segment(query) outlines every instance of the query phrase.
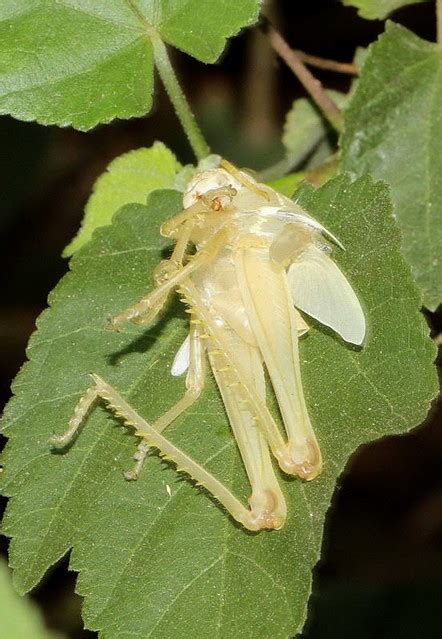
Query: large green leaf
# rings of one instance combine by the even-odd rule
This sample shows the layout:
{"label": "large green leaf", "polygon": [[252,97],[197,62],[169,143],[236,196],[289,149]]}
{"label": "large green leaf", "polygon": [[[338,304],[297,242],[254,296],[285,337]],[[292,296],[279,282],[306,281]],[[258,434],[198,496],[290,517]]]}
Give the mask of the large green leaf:
{"label": "large green leaf", "polygon": [[420,3],[427,0],[343,0],[344,4],[356,7],[361,16],[368,19],[384,19],[391,13],[396,10],[407,5]]}
{"label": "large green leaf", "polygon": [[117,117],[124,118],[144,115],[151,107],[153,87],[153,57],[151,37],[158,37],[204,62],[214,62],[220,55],[228,38],[256,20],[261,0],[225,0],[208,3],[204,0],[107,0],[103,3],[92,0],[2,0],[0,7],[0,114],[8,113],[22,120],[36,120],[43,124],[71,125],[84,130]]}
{"label": "large green leaf", "polygon": [[144,203],[150,192],[157,189],[174,188],[177,174],[182,167],[172,152],[160,142],[156,142],[152,147],[133,150],[118,157],[109,164],[105,173],[100,176],[94,186],[93,191],[85,207],[85,215],[79,232],[66,248],[63,254],[71,255],[91,238],[94,230],[100,226],[109,224],[115,212],[125,204],[134,203]]}
{"label": "large green leaf", "polygon": [[[184,380],[170,377],[170,364],[188,326],[175,304],[166,317],[150,330],[128,326],[121,334],[106,331],[107,318],[135,301],[145,292],[150,276],[166,245],[157,232],[161,221],[181,208],[181,196],[174,192],[154,191],[145,205],[129,205],[115,216],[112,226],[96,230],[94,237],[72,259],[72,270],[50,296],[51,309],[43,314],[28,349],[29,360],[14,384],[15,396],[5,413],[4,428],[9,440],[3,458],[3,492],[11,496],[2,531],[11,538],[10,553],[17,588],[22,592],[34,586],[49,567],[72,547],[71,567],[80,572],[77,591],[85,597],[84,616],[87,627],[101,630],[106,639],[165,637],[208,639],[214,637],[287,638],[303,628],[311,585],[311,571],[320,554],[323,524],[337,478],[351,453],[362,443],[384,435],[405,432],[424,418],[437,386],[433,362],[435,351],[419,309],[422,300],[399,250],[399,237],[392,216],[386,185],[365,178],[353,183],[342,175],[318,190],[304,188],[301,203],[343,241],[348,250],[335,254],[360,296],[368,317],[368,342],[362,350],[348,347],[328,331],[314,327],[300,347],[308,405],[325,457],[324,475],[308,484],[280,477],[289,507],[289,523],[280,531],[250,534],[234,524],[218,505],[155,456],[150,457],[138,482],[126,483],[121,472],[131,466],[136,441],[103,407],[94,411],[74,444],[64,453],[49,452],[48,440],[53,432],[62,433],[80,395],[90,384],[87,373],[95,371],[116,387],[140,413],[153,420],[181,395]],[[210,379],[201,399],[167,431],[171,439],[216,474],[244,499],[248,495],[246,479],[215,384]]]}
{"label": "large green leaf", "polygon": [[442,157],[440,150],[442,135],[442,62],[441,53],[437,46],[422,40],[401,26],[389,22],[386,32],[371,48],[354,96],[346,112],[344,133],[342,139],[342,167],[357,176],[370,172],[374,177],[384,179],[391,185],[396,214],[403,234],[403,250],[424,293],[424,303],[432,310],[442,301]]}
{"label": "large green leaf", "polygon": [[25,598],[16,593],[12,585],[12,576],[4,560],[0,558],[0,628],[1,636],[7,639],[55,639],[61,636],[54,634],[45,628],[36,608]]}

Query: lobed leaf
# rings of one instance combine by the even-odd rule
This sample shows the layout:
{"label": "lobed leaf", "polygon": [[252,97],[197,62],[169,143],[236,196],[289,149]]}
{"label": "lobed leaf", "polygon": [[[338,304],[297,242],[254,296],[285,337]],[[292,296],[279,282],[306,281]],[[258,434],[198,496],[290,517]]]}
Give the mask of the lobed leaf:
{"label": "lobed leaf", "polygon": [[116,118],[126,118],[143,115],[151,109],[153,88],[153,56],[151,38],[157,37],[204,62],[215,62],[223,50],[227,38],[257,20],[261,0],[219,0],[211,2],[209,11],[206,0],[108,0],[98,3],[94,0],[2,0],[0,7],[0,114],[9,114],[24,120],[35,120],[43,124],[71,125],[83,131]]}
{"label": "lobed leaf", "polygon": [[[28,349],[29,360],[14,383],[15,396],[5,413],[4,430],[9,439],[3,458],[2,489],[10,497],[2,532],[12,538],[9,551],[17,588],[23,592],[33,587],[52,564],[72,548],[71,567],[79,572],[78,592],[85,597],[84,617],[87,627],[100,630],[106,639],[177,637],[231,637],[287,639],[303,628],[311,585],[311,570],[319,558],[324,520],[336,482],[351,453],[364,442],[390,434],[405,432],[423,419],[438,385],[432,363],[436,353],[420,311],[421,298],[402,255],[386,186],[367,177],[352,183],[347,175],[337,177],[318,190],[304,188],[299,197],[302,205],[342,240],[348,250],[335,255],[362,300],[368,319],[368,338],[364,349],[351,348],[325,329],[315,326],[301,342],[301,363],[310,414],[325,457],[324,475],[307,484],[280,476],[289,509],[288,524],[280,531],[249,534],[235,524],[209,496],[178,476],[174,469],[154,455],[150,456],[138,482],[125,483],[121,472],[131,466],[136,441],[103,406],[94,411],[74,444],[62,454],[49,451],[48,440],[53,432],[63,432],[79,397],[90,384],[87,373],[94,371],[116,387],[141,414],[152,421],[181,396],[185,382],[169,375],[174,354],[188,328],[176,305],[150,330],[128,326],[121,334],[106,331],[106,319],[137,300],[145,291],[153,269],[167,246],[157,231],[162,220],[180,210],[182,196],[172,191],[153,191],[146,206],[135,204],[124,207],[115,217],[112,226],[100,228],[72,260],[72,270],[50,296],[51,308],[42,315]],[[215,384],[211,378],[199,401],[166,431],[172,440],[218,476],[245,500],[248,493],[246,478]]]}
{"label": "lobed leaf", "polygon": [[342,138],[342,168],[356,176],[370,173],[376,178],[385,179],[391,186],[396,215],[403,234],[403,251],[412,268],[417,282],[424,293],[424,303],[432,310],[442,301],[442,163],[439,144],[442,134],[442,57],[437,46],[421,39],[403,27],[389,22],[385,32],[371,48],[354,95],[346,112],[344,132]]}
{"label": "lobed leaf", "polygon": [[384,19],[392,12],[407,5],[420,3],[427,0],[343,0],[343,4],[356,7],[361,17],[369,19]]}
{"label": "lobed leaf", "polygon": [[140,148],[121,155],[112,161],[107,168],[105,173],[99,177],[93,188],[93,192],[88,201],[85,208],[85,213],[81,228],[76,236],[65,249],[64,255],[70,256],[91,238],[94,230],[99,227],[110,223],[115,212],[123,206],[130,203],[144,203],[147,197],[154,189],[174,188],[178,173],[182,168],[175,156],[162,142],[155,142],[151,148]]}

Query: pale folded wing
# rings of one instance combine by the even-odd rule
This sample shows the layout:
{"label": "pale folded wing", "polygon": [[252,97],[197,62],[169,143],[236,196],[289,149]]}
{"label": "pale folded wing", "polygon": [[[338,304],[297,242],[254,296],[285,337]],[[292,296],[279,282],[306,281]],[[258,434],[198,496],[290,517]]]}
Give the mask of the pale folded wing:
{"label": "pale folded wing", "polygon": [[190,337],[188,334],[187,336],[181,345],[176,354],[171,368],[171,374],[176,377],[181,376],[186,372],[189,367],[190,357]]}
{"label": "pale folded wing", "polygon": [[333,329],[346,341],[359,345],[363,342],[366,330],[366,324],[364,314],[360,303],[356,295],[346,278],[332,259],[324,252],[316,246],[310,246],[303,253],[289,268],[287,275],[295,306],[323,324]]}

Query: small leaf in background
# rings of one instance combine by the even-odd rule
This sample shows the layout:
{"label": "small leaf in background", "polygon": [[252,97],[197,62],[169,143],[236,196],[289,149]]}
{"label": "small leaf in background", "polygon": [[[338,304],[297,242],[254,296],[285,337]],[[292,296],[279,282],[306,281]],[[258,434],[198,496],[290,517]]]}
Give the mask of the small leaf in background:
{"label": "small leaf in background", "polygon": [[284,195],[290,198],[292,197],[296,190],[300,185],[306,178],[308,174],[304,171],[298,171],[273,180],[268,181],[267,184]]}
{"label": "small leaf in background", "polygon": [[417,282],[424,292],[424,304],[433,311],[442,300],[442,156],[439,143],[442,137],[442,60],[438,46],[421,39],[401,26],[389,22],[386,32],[371,48],[354,95],[346,111],[345,124],[342,140],[342,168],[356,175],[370,173],[376,178],[383,179],[391,185],[396,215],[403,234],[403,251],[412,268]]}
{"label": "small leaf in background", "polygon": [[392,12],[400,8],[408,5],[421,3],[428,0],[343,0],[343,4],[356,7],[361,17],[369,19],[384,19]]}
{"label": "small leaf in background", "polygon": [[152,147],[133,150],[118,157],[110,163],[104,174],[99,177],[93,188],[93,192],[86,205],[84,218],[78,234],[66,248],[64,252],[65,257],[71,255],[90,239],[94,230],[99,227],[110,223],[115,212],[125,204],[134,203],[144,204],[149,194],[156,189],[174,188],[178,175],[182,168],[173,153],[163,143],[157,142]]}
{"label": "small leaf in background", "polygon": [[[282,141],[285,148],[285,156],[278,162],[269,168],[263,170],[260,174],[261,179],[276,189],[282,188],[284,194],[293,195],[294,189],[289,192],[292,184],[296,186],[302,180],[297,178],[305,170],[314,170],[326,163],[337,150],[338,136],[310,98],[301,98],[295,100],[286,116],[283,130]],[[326,91],[339,107],[343,108],[348,100],[348,95],[335,91]],[[296,178],[285,175],[297,168],[302,170],[296,173]]]}
{"label": "small leaf in background", "polygon": [[267,182],[268,185],[288,197],[292,198],[295,194],[297,190],[305,184],[310,184],[317,187],[321,186],[330,179],[337,175],[339,166],[337,159],[332,159],[314,169],[303,171],[295,172],[274,180]]}
{"label": "small leaf in background", "polygon": [[[309,409],[325,460],[325,472],[316,480],[305,483],[280,476],[289,509],[289,520],[283,530],[250,535],[234,524],[204,491],[199,491],[155,455],[150,455],[138,482],[126,483],[121,475],[131,464],[137,440],[102,406],[96,407],[72,447],[60,454],[49,451],[50,435],[63,432],[81,394],[90,384],[88,373],[94,370],[115,387],[149,420],[155,419],[181,396],[185,382],[170,375],[170,365],[188,327],[178,302],[152,329],[128,326],[120,334],[106,330],[107,319],[141,297],[152,280],[152,272],[168,244],[157,232],[162,221],[181,210],[181,195],[175,192],[153,191],[146,206],[134,204],[122,208],[111,225],[97,230],[92,240],[74,256],[70,272],[50,296],[51,308],[41,316],[27,353],[30,359],[14,383],[15,395],[5,413],[4,428],[9,440],[2,458],[4,469],[1,477],[3,492],[12,497],[5,516],[2,532],[11,537],[10,559],[20,593],[35,586],[48,568],[72,547],[71,567],[80,573],[77,588],[85,598],[83,613],[87,627],[101,630],[106,639],[165,637],[210,639],[214,636],[286,639],[303,628],[311,585],[311,570],[319,559],[324,520],[336,482],[351,453],[362,443],[390,434],[405,432],[422,420],[437,389],[435,349],[420,311],[421,299],[402,254],[386,185],[364,178],[352,183],[347,176],[338,176],[318,190],[303,188],[299,202],[344,243],[346,252],[335,250],[335,257],[360,297],[367,315],[368,337],[363,349],[349,347],[323,327],[314,327],[301,343],[301,363]],[[199,401],[166,431],[171,439],[246,500],[249,488],[216,386],[211,376]]]}
{"label": "small leaf in background", "polygon": [[215,62],[223,50],[227,39],[257,20],[261,0],[226,0],[212,3],[208,12],[206,0],[175,0],[171,2],[152,0],[116,0],[98,3],[92,0],[3,0],[0,7],[0,112],[25,120],[35,120],[42,124],[71,125],[83,131],[116,118],[126,118],[143,115],[151,109],[153,88],[153,57],[151,37],[157,37],[204,62]]}
{"label": "small leaf in background", "polygon": [[[291,109],[287,114],[283,132],[282,141],[287,150],[287,154],[293,167],[305,160],[323,141],[323,153],[327,157],[333,154],[336,150],[336,142],[334,145],[332,140],[334,133],[326,120],[311,99],[301,98],[294,101]],[[329,90],[328,94],[341,109],[345,107],[347,96],[341,92]]]}
{"label": "small leaf in background", "polygon": [[5,561],[0,558],[0,633],[2,638],[7,639],[62,639],[61,635],[53,633],[44,628],[43,620],[41,619],[36,607],[25,597],[21,597],[14,589],[12,583],[12,575]]}

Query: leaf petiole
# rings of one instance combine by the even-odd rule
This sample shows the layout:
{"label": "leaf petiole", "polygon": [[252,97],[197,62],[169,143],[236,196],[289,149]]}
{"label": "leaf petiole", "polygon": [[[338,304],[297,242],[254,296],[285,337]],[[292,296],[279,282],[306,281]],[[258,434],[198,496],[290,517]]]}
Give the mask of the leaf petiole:
{"label": "leaf petiole", "polygon": [[174,70],[170,61],[166,46],[159,36],[153,36],[151,40],[153,48],[156,67],[162,81],[195,155],[198,160],[202,160],[210,154],[210,149],[202,134],[179,83]]}

